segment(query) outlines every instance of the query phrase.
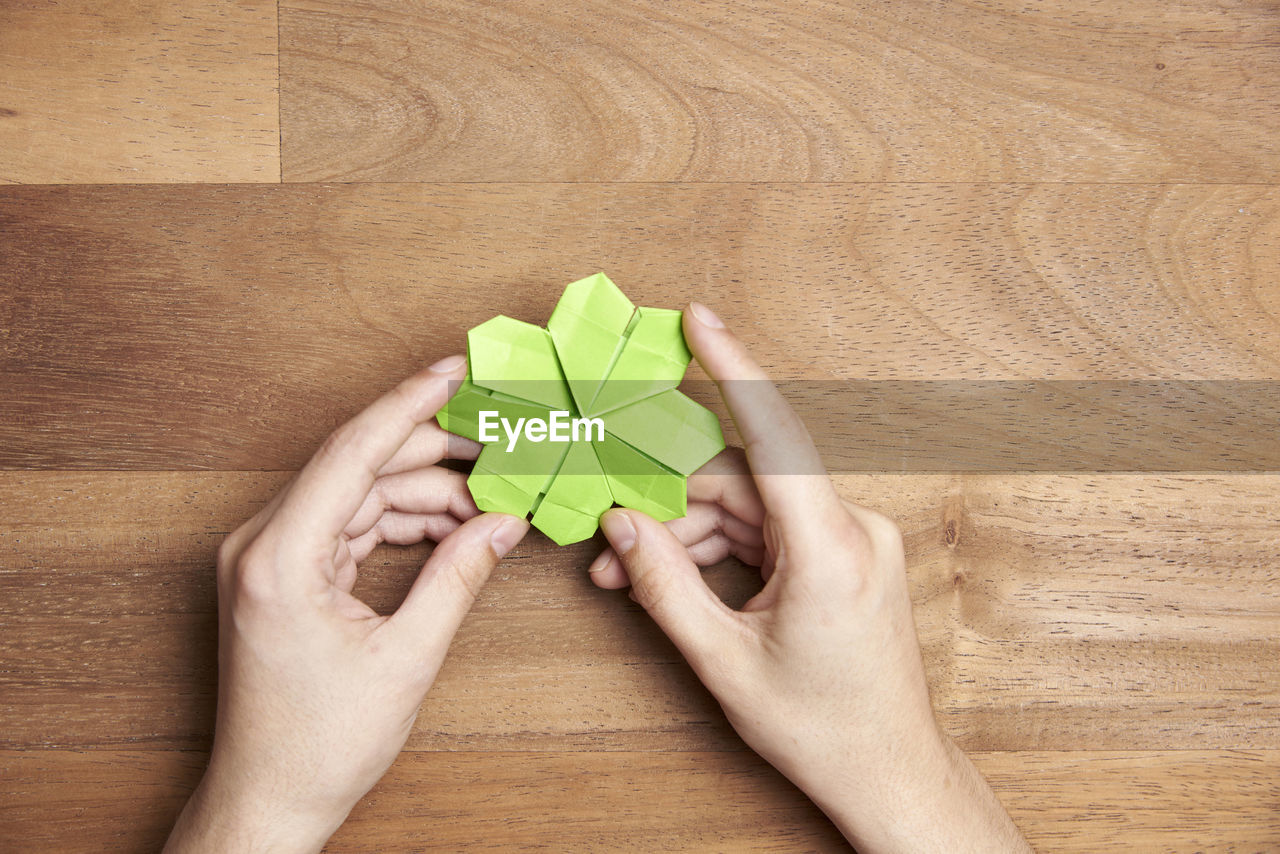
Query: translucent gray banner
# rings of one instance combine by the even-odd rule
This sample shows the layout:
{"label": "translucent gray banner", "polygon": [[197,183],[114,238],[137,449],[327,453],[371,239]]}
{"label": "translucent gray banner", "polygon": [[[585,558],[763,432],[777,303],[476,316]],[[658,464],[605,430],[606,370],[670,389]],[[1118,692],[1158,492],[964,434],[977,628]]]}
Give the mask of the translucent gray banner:
{"label": "translucent gray banner", "polygon": [[[804,424],[829,472],[1179,472],[1280,472],[1280,382],[1239,380],[1189,381],[919,381],[914,380],[792,381],[777,382],[777,390]],[[709,381],[685,381],[680,391],[719,414],[729,444],[743,444],[743,436],[755,437],[764,453],[753,455],[758,474],[812,473],[810,460],[787,420],[774,405],[770,383],[737,380],[718,387]],[[682,441],[677,429],[671,431],[670,442]],[[600,413],[608,425],[609,412]]]}

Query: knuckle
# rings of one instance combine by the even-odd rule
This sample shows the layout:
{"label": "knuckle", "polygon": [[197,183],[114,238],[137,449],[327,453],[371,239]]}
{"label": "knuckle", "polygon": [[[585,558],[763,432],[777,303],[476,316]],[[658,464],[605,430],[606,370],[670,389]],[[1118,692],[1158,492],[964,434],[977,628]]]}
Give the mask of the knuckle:
{"label": "knuckle", "polygon": [[845,577],[855,585],[855,589],[862,590],[878,576],[875,550],[870,537],[862,527],[855,524],[847,527],[840,539],[846,567]]}
{"label": "knuckle", "polygon": [[844,501],[848,523],[841,527],[848,531],[851,538],[857,541],[855,545],[882,555],[889,555],[902,552],[904,543],[902,531],[896,521],[881,512]]}
{"label": "knuckle", "polygon": [[402,412],[411,411],[417,402],[414,387],[413,378],[409,378],[397,384],[387,392],[387,396],[397,410]]}
{"label": "knuckle", "polygon": [[326,437],[317,451],[316,456],[321,459],[329,459],[340,458],[346,450],[358,441],[360,432],[360,426],[353,422],[348,422],[335,430]]}
{"label": "knuckle", "polygon": [[472,602],[480,595],[487,574],[479,563],[459,562],[452,565],[445,575],[449,585],[463,601]]}
{"label": "knuckle", "polygon": [[704,465],[699,473],[718,476],[731,476],[750,472],[744,448],[736,446],[727,446]]}
{"label": "knuckle", "polygon": [[905,548],[903,534],[900,527],[893,519],[874,511],[870,511],[870,517],[864,524],[869,530],[875,553],[882,558],[900,562],[903,557]]}
{"label": "knuckle", "polygon": [[239,530],[226,537],[218,547],[216,561],[217,573],[220,578],[224,578],[231,573],[236,562],[239,551]]}
{"label": "knuckle", "polygon": [[259,606],[274,603],[279,597],[280,592],[277,576],[274,570],[273,561],[259,541],[255,541],[244,550],[235,561],[231,569],[232,587],[235,606]]}
{"label": "knuckle", "polygon": [[389,490],[393,482],[389,481],[397,475],[385,475],[376,478],[370,488],[364,504],[361,508],[361,512],[371,504],[376,508],[378,517],[390,510],[393,503]]}
{"label": "knuckle", "polygon": [[632,590],[639,604],[647,611],[661,611],[671,600],[673,584],[670,577],[665,573],[649,571],[635,574],[631,579]]}

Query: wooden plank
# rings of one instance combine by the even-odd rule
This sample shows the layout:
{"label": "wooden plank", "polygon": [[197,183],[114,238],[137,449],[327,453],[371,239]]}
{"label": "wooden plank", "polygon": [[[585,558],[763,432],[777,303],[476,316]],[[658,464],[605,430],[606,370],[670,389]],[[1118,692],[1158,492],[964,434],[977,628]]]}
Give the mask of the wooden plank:
{"label": "wooden plank", "polygon": [[[1275,499],[1280,475],[847,475],[837,479],[845,495],[899,518],[905,532],[913,600],[934,699],[944,725],[968,749],[1280,748],[1280,595],[1273,558],[1280,545]],[[0,473],[0,659],[10,663],[0,675],[0,746],[206,745],[211,731],[215,682],[214,554],[221,536],[265,501],[286,475],[254,473]],[[721,712],[662,634],[623,593],[596,590],[582,572],[594,552],[591,542],[560,550],[535,533],[495,573],[460,632],[409,744],[421,749],[608,749],[741,750]],[[382,549],[367,561],[356,591],[384,613],[396,608],[429,549]],[[732,604],[740,604],[759,587],[754,573],[730,561],[706,571],[709,583]]]}
{"label": "wooden plank", "polygon": [[[556,849],[561,850],[728,850],[741,851],[848,850],[820,811],[754,754],[671,754],[655,753],[487,754],[406,752],[341,828],[326,850],[339,851]],[[20,845],[13,851],[157,850],[203,768],[203,754],[172,751],[0,751],[0,834]]]}
{"label": "wooden plank", "polygon": [[279,181],[279,138],[277,68],[277,4],[247,0],[231,3],[202,0],[179,4],[142,0],[127,3],[95,0],[70,4],[43,2],[5,3],[0,15],[0,183],[197,182]]}
{"label": "wooden plank", "polygon": [[[751,753],[438,753],[406,751],[332,839],[328,851],[407,850],[471,851],[546,848],[562,851],[635,850],[846,851],[827,820],[795,790]],[[1184,751],[1159,752],[1043,751],[974,754],[975,759],[1034,846],[1053,851],[1144,850],[1270,850],[1280,844],[1280,751]],[[203,767],[204,755],[194,751],[0,751],[0,832],[16,852],[50,851],[157,850]]]}
{"label": "wooden plank", "polygon": [[[544,323],[565,282],[603,267],[642,305],[678,306],[700,297],[719,309],[776,377],[811,379],[1276,379],[1280,366],[1280,192],[1271,187],[1045,185],[768,186],[764,185],[584,185],[7,188],[0,197],[0,372],[0,468],[293,469],[327,433],[408,372],[463,347],[465,330],[499,312]],[[1260,430],[1256,440],[1275,442],[1274,431]]]}
{"label": "wooden plank", "polygon": [[284,180],[389,181],[884,181],[1274,181],[1280,173],[1280,45],[1275,4],[1143,1],[1114,4],[1061,0],[1030,5],[1012,0],[967,4],[908,2],[664,3],[660,0],[572,3],[435,0],[408,5],[389,0],[285,0],[281,6],[281,96]]}
{"label": "wooden plank", "polygon": [[1184,750],[1164,752],[1074,751],[973,754],[973,758],[1035,849],[1047,851],[1272,851],[1280,845],[1280,755],[1275,751],[1226,751]]}

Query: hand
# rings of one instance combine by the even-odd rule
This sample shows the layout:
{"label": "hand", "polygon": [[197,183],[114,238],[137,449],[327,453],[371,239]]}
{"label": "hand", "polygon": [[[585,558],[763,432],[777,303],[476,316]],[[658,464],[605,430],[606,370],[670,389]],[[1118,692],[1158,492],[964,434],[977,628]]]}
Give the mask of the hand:
{"label": "hand", "polygon": [[[674,641],[746,743],[806,792],[860,851],[1029,851],[985,781],[938,727],[933,714],[911,612],[901,535],[891,519],[841,500],[827,475],[804,425],[738,341],[708,309],[695,303],[684,315],[684,333],[694,356],[718,385],[746,446],[744,454],[723,454],[690,479],[688,515],[661,525],[639,511],[615,509],[602,516],[602,528],[613,547],[594,561],[591,576],[601,588],[632,587],[632,595]],[[761,568],[764,588],[737,612],[728,607],[706,586],[697,567],[732,555]]]}
{"label": "hand", "polygon": [[[452,456],[474,459],[480,446],[444,432],[431,420],[465,372],[463,358],[453,356],[408,379],[333,434],[296,478],[257,515],[227,538],[218,556],[219,640],[219,695],[216,733],[209,768],[171,835],[166,851],[317,851],[362,795],[379,779],[404,745],[424,695],[436,677],[452,637],[495,564],[528,531],[527,521],[499,514],[480,514],[471,499],[463,475],[435,465],[449,449]],[[380,542],[407,544],[427,539],[439,541],[399,610],[384,618],[352,595],[358,563]]]}

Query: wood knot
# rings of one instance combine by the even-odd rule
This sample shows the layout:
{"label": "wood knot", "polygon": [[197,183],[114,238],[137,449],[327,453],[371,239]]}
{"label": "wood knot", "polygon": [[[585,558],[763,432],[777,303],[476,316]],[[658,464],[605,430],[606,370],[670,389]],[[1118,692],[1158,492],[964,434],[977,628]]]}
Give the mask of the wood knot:
{"label": "wood knot", "polygon": [[961,495],[948,496],[943,502],[941,517],[941,531],[943,544],[949,549],[955,549],[960,542],[962,526],[965,515],[965,498]]}
{"label": "wood knot", "polygon": [[954,547],[958,540],[958,532],[955,520],[946,520],[943,532],[944,543],[949,547]]}

